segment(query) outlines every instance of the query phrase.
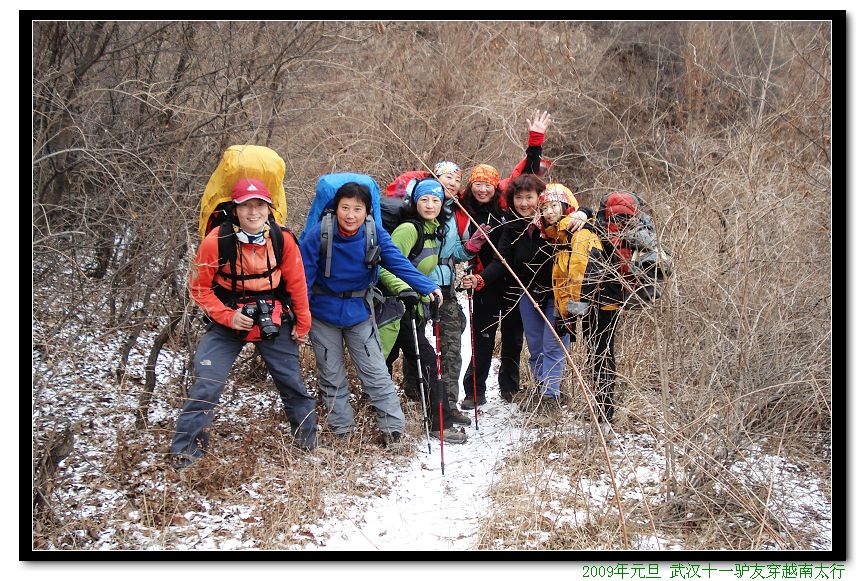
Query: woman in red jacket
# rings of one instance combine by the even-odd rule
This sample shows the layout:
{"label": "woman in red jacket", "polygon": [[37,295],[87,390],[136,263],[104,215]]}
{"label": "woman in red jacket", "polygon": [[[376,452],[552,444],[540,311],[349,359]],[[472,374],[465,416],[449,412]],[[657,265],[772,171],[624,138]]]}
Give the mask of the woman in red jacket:
{"label": "woman in red jacket", "polygon": [[[300,374],[298,346],[305,343],[311,322],[305,277],[300,251],[291,233],[281,229],[270,219],[272,198],[262,180],[244,178],[237,181],[232,190],[234,210],[231,241],[236,251],[233,261],[220,261],[220,228],[215,228],[206,236],[197,252],[190,277],[191,295],[210,321],[194,356],[194,381],[179,417],[170,450],[175,469],[182,469],[200,460],[208,450],[210,426],[231,366],[246,342],[254,341],[277,387],[297,444],[308,451],[316,446],[317,420],[314,398],[307,391]],[[281,260],[277,261],[273,241],[274,235],[282,238]],[[295,324],[288,329],[288,308],[289,299]]]}
{"label": "woman in red jacket", "polygon": [[[474,356],[474,367],[470,362],[463,379],[463,388],[466,395],[460,406],[467,410],[486,403],[486,382],[491,363],[496,331],[501,321],[501,363],[498,376],[499,387],[502,398],[510,402],[520,390],[519,364],[523,341],[523,326],[515,301],[519,294],[509,276],[503,276],[488,288],[474,288],[472,321]],[[464,241],[468,241],[478,228],[468,218],[467,213],[479,224],[490,226],[490,244],[485,245],[471,262],[470,267],[473,273],[480,274],[495,258],[494,251],[506,223],[514,218],[504,200],[503,189],[510,178],[500,179],[496,168],[482,163],[473,169],[459,200],[467,212],[457,209],[455,215],[458,232]],[[513,172],[517,175],[542,173],[542,147],[546,130],[551,122],[550,113],[537,111],[532,120],[527,120],[529,135],[525,158]],[[473,399],[476,386],[477,402]]]}

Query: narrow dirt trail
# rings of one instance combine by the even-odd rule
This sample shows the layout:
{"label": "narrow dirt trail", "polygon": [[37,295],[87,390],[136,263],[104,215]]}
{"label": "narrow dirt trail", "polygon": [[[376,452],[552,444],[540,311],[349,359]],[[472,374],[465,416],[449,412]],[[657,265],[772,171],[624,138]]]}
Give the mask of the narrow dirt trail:
{"label": "narrow dirt trail", "polygon": [[474,548],[477,542],[480,518],[488,513],[489,504],[488,493],[497,476],[496,463],[507,455],[519,437],[520,429],[513,427],[516,412],[508,409],[511,405],[488,393],[489,402],[479,420],[479,429],[466,428],[469,438],[465,444],[445,444],[445,475],[441,473],[439,440],[431,438],[432,454],[428,453],[425,437],[419,444],[417,455],[407,468],[400,469],[388,495],[365,500],[351,509],[344,520],[328,524],[319,531],[329,537],[325,546],[331,549],[376,550],[454,550]]}
{"label": "narrow dirt trail", "polygon": [[[327,522],[316,531],[316,537],[326,538],[324,547],[337,550],[455,550],[476,548],[480,521],[489,511],[489,491],[497,476],[497,463],[508,454],[526,433],[520,426],[522,417],[515,404],[506,403],[499,397],[497,380],[498,360],[494,359],[487,383],[487,403],[480,408],[477,431],[474,424],[465,428],[469,440],[464,444],[444,444],[445,475],[441,471],[440,441],[436,438],[430,437],[432,452],[428,453],[426,438],[422,438],[416,445],[417,453],[408,467],[383,466],[391,483],[390,493],[382,497],[366,498],[348,510],[341,519]],[[470,361],[471,349],[469,334],[467,330],[463,335],[463,360],[461,377]],[[429,326],[427,336],[433,341]],[[463,299],[463,309],[468,310]]]}

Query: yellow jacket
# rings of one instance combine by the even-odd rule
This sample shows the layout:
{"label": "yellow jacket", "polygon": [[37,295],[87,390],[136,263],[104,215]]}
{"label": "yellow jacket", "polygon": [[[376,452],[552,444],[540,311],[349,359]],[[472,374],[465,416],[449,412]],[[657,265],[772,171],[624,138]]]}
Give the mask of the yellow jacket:
{"label": "yellow jacket", "polygon": [[[590,228],[583,228],[571,235],[566,229],[567,219],[562,219],[557,224],[546,227],[545,234],[556,241],[560,248],[555,254],[552,275],[552,279],[555,307],[560,316],[565,319],[568,315],[566,307],[569,300],[576,302],[586,302],[594,290],[593,285],[584,284],[587,272],[599,267],[597,262],[602,250],[601,240]],[[594,259],[592,250],[596,250]]]}

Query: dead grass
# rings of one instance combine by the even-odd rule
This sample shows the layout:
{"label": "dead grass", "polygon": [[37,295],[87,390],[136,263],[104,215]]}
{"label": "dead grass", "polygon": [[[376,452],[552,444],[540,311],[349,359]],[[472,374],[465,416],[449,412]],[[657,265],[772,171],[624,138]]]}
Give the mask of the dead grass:
{"label": "dead grass", "polygon": [[[606,493],[595,499],[587,480],[610,478],[605,463],[575,426],[585,403],[576,375],[565,384],[570,410],[507,462],[490,517],[482,526],[480,547],[615,548],[621,544],[620,518],[636,537],[651,532],[677,548],[810,548],[814,538],[785,505],[777,508],[778,481],[742,470],[752,457],[786,457],[815,477],[831,502],[833,393],[832,388],[832,25],[827,22],[739,22],[287,23],[40,23],[34,30],[33,289],[33,465],[47,466],[60,425],[75,424],[76,445],[41,486],[48,502],[34,511],[34,546],[43,549],[89,549],[111,528],[113,549],[182,544],[198,511],[242,520],[243,541],[270,548],[317,540],[306,524],[322,516],[324,496],[378,494],[387,488],[370,467],[390,454],[373,444],[377,431],[355,388],[358,432],[335,449],[313,460],[292,450],[270,382],[253,359],[242,359],[214,426],[213,457],[179,480],[165,471],[165,453],[188,374],[182,365],[198,339],[185,278],[196,245],[197,201],[220,152],[231,143],[258,142],[275,148],[287,162],[288,225],[299,232],[319,173],[348,170],[369,172],[384,186],[401,171],[449,157],[465,168],[489,162],[506,174],[524,152],[524,119],[538,107],[555,117],[543,150],[556,161],[549,178],[569,185],[584,206],[617,188],[642,194],[675,261],[675,273],[662,302],[648,311],[625,313],[618,330],[619,411],[614,428],[627,444],[612,452],[625,515],[616,514]],[[144,430],[132,429],[148,354],[159,355],[151,337],[181,320],[158,359],[152,421]],[[419,410],[407,407],[409,438],[423,438]],[[309,388],[315,388],[311,349],[301,354]],[[573,346],[579,374],[585,377],[583,346]],[[249,59],[248,38],[257,38],[256,58]],[[248,399],[271,390],[263,405]],[[105,55],[75,49],[105,46]]]}

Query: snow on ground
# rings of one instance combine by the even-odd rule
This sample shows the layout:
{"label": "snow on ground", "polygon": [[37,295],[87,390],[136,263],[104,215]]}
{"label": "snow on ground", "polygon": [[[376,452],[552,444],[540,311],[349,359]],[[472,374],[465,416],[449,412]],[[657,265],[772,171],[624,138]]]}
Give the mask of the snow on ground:
{"label": "snow on ground", "polygon": [[[495,358],[487,382],[487,404],[480,407],[478,426],[465,427],[469,440],[464,444],[444,444],[444,476],[441,471],[440,442],[431,436],[432,452],[428,452],[425,439],[418,444],[417,455],[406,469],[382,465],[381,469],[390,472],[391,491],[385,496],[361,499],[347,512],[317,525],[314,531],[322,539],[321,546],[334,550],[459,550],[476,548],[480,521],[489,518],[492,510],[489,492],[501,476],[502,462],[511,452],[542,434],[542,430],[529,428],[525,421],[525,414],[499,397],[497,378],[499,361]],[[792,525],[812,528],[814,540],[812,550],[831,549],[831,504],[819,490],[819,481],[782,458],[768,457],[756,446],[750,458],[734,465],[734,472],[745,472],[756,481],[774,481],[775,495],[770,500],[770,507],[784,513]],[[617,434],[611,454],[623,498],[640,501],[643,495],[657,493],[666,462],[657,441],[648,434]],[[577,485],[588,494],[593,509],[600,509],[610,503],[613,488],[604,469],[598,479],[579,477]],[[581,525],[587,517],[587,513],[576,513],[568,503],[553,499],[543,516],[558,526],[566,524]],[[683,549],[683,540],[633,534],[631,538],[632,548],[650,550]],[[551,468],[560,455],[553,453],[547,459],[551,467],[539,481],[544,481],[547,488],[559,488],[563,499],[568,497],[574,481]],[[471,350],[470,339],[467,331],[463,336],[463,364],[460,377],[468,366]],[[525,548],[531,548],[544,541],[548,533],[540,531],[536,538],[526,540]],[[429,325],[426,336],[436,345]],[[462,296],[463,309],[467,311],[466,301]]]}
{"label": "snow on ground", "polygon": [[[33,421],[45,429],[56,428],[55,418],[64,417],[79,424],[73,464],[60,463],[62,489],[55,490],[70,522],[96,521],[106,513],[126,515],[103,529],[83,527],[73,533],[82,545],[95,550],[138,549],[250,550],[262,547],[248,529],[261,523],[262,495],[291,495],[272,482],[246,478],[239,485],[249,504],[222,501],[202,496],[197,506],[181,510],[166,527],[157,525],[149,515],[129,504],[129,496],[177,489],[165,467],[163,441],[132,428],[149,338],[130,355],[127,383],[118,386],[114,372],[120,339],[79,332],[79,346],[88,353],[83,364],[53,363],[38,350],[33,351],[34,387]],[[376,481],[357,488],[356,496],[324,492],[321,517],[296,525],[273,540],[282,548],[308,550],[464,550],[478,547],[480,526],[508,507],[494,506],[489,493],[507,473],[506,458],[545,436],[544,429],[527,426],[524,413],[500,399],[496,380],[499,361],[494,361],[487,384],[487,404],[481,407],[478,428],[466,427],[468,443],[444,445],[445,474],[441,473],[439,441],[431,436],[429,453],[425,436],[415,441],[415,454],[409,458],[378,457],[366,478]],[[831,503],[821,491],[820,482],[805,469],[755,446],[731,470],[745,480],[770,486],[769,506],[793,532],[807,531],[814,551],[832,548]],[[596,474],[569,474],[558,466],[569,459],[566,452],[546,455],[542,475],[533,485],[551,493],[549,502],[537,505],[540,516],[554,527],[582,527],[589,511],[599,512],[611,502],[611,483],[605,467]],[[664,467],[663,451],[650,433],[620,433],[610,452],[623,499],[632,502],[657,496]],[[281,413],[275,390],[270,388],[241,390],[227,397],[220,415],[224,420]],[[131,483],[106,486],[106,466],[118,460],[120,445],[139,447],[138,463],[126,469]],[[157,393],[165,393],[167,378],[182,375],[184,355],[164,352],[157,365]],[[175,398],[157,397],[150,409],[150,422],[170,432],[176,417]],[[632,549],[679,549],[689,546],[685,540],[632,534]],[[550,531],[533,529],[518,547],[504,545],[495,538],[489,543],[496,548],[532,548],[542,546]],[[467,332],[463,337],[463,371],[467,366],[472,352]],[[582,494],[586,511],[580,513],[566,497]],[[317,457],[299,459],[313,471]],[[236,441],[242,434],[228,434],[223,441]],[[317,478],[332,478],[334,474],[322,471]]]}
{"label": "snow on ground", "polygon": [[[499,397],[497,380],[498,360],[494,359],[487,382],[487,404],[480,407],[477,426],[465,427],[469,440],[463,444],[444,443],[444,476],[441,469],[441,442],[430,435],[430,453],[425,436],[417,447],[417,456],[406,469],[402,467],[389,495],[364,500],[352,508],[345,519],[328,522],[319,531],[330,538],[325,542],[328,549],[363,550],[458,550],[475,548],[479,521],[489,513],[488,491],[497,474],[496,464],[508,454],[520,437],[514,406],[505,402]],[[464,373],[470,360],[471,347],[469,334],[467,330],[462,337],[463,362],[460,377]],[[427,337],[435,348],[431,325],[427,325]],[[474,419],[474,410],[466,412]],[[465,297],[461,302],[466,310]]]}

